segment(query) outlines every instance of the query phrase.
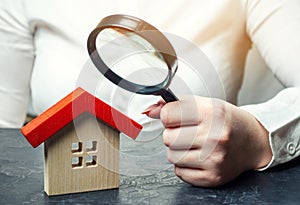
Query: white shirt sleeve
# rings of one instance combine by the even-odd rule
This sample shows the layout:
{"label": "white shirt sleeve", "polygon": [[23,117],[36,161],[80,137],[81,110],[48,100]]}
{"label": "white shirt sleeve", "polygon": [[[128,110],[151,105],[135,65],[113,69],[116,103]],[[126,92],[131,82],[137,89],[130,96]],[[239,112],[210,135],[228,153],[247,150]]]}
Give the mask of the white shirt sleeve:
{"label": "white shirt sleeve", "polygon": [[30,80],[34,57],[33,37],[29,31],[22,5],[24,1],[20,0],[1,0],[0,9],[0,88],[0,127],[21,127],[24,121],[26,115],[28,103],[30,96]]}
{"label": "white shirt sleeve", "polygon": [[273,157],[270,163],[261,170],[292,160],[300,155],[300,63],[300,0],[282,0],[278,1],[266,0],[249,0],[247,3],[247,31],[251,39],[258,49],[267,64],[274,74],[286,87],[276,96],[267,102],[260,104],[243,106],[242,108],[252,113],[269,132],[270,145],[273,153]]}

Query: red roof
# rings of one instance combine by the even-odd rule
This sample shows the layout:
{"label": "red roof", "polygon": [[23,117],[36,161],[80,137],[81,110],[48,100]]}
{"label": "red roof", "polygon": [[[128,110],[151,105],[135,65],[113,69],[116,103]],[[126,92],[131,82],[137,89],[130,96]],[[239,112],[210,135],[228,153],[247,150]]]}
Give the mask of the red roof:
{"label": "red roof", "polygon": [[78,116],[84,112],[88,112],[94,115],[99,119],[135,140],[142,128],[142,126],[136,122],[110,106],[86,91],[81,88],[78,88],[65,97],[60,101],[51,107],[40,115],[34,119],[21,129],[22,133],[33,147],[36,147],[45,141],[55,133],[69,123]]}

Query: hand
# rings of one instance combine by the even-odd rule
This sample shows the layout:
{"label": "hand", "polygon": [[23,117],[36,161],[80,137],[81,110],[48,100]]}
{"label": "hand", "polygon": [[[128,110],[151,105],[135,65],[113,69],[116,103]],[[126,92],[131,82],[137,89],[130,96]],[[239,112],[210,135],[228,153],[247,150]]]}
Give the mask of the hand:
{"label": "hand", "polygon": [[233,105],[221,100],[196,96],[189,96],[182,100],[166,104],[162,101],[155,105],[150,106],[144,113],[153,118],[160,118],[165,127],[163,138],[164,143],[168,148],[167,157],[169,161],[175,165],[175,174],[183,180],[189,183],[197,186],[212,187],[221,185],[235,178],[243,172],[247,170],[256,169],[266,166],[271,159],[272,155],[268,140],[268,133],[260,123],[249,113]]}

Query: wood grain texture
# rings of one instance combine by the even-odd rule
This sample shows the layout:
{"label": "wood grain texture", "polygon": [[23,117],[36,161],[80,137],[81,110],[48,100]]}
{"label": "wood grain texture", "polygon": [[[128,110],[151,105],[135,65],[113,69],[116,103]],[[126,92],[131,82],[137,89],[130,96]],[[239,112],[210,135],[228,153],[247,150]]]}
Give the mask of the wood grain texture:
{"label": "wood grain texture", "polygon": [[[119,132],[98,120],[92,115],[88,113],[84,113],[63,128],[57,132],[48,140],[44,144],[45,159],[44,168],[44,190],[49,196],[63,194],[108,189],[119,187]],[[77,157],[82,157],[82,165],[77,167],[72,167],[72,159]],[[96,156],[96,163],[87,166],[86,158],[89,156]],[[86,142],[95,141],[96,145],[95,149],[86,150]],[[72,150],[72,144],[77,142],[82,143],[82,147],[77,150]]]}
{"label": "wood grain texture", "polygon": [[84,112],[88,112],[94,115],[105,123],[114,128],[125,134],[133,139],[137,137],[142,128],[142,126],[122,113],[115,109],[81,88],[78,88],[75,90],[60,101],[51,107],[36,118],[34,119],[21,129],[22,133],[33,147],[36,147],[45,141],[70,122]]}

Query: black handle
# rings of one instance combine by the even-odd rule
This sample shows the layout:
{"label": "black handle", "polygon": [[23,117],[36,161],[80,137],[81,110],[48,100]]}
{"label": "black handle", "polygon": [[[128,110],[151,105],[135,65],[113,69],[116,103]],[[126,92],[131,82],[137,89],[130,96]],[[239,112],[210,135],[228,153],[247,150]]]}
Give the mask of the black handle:
{"label": "black handle", "polygon": [[160,96],[161,94],[161,96],[165,101],[166,103],[170,102],[177,101],[179,100],[172,91],[168,88],[163,90],[162,89],[159,93]]}

